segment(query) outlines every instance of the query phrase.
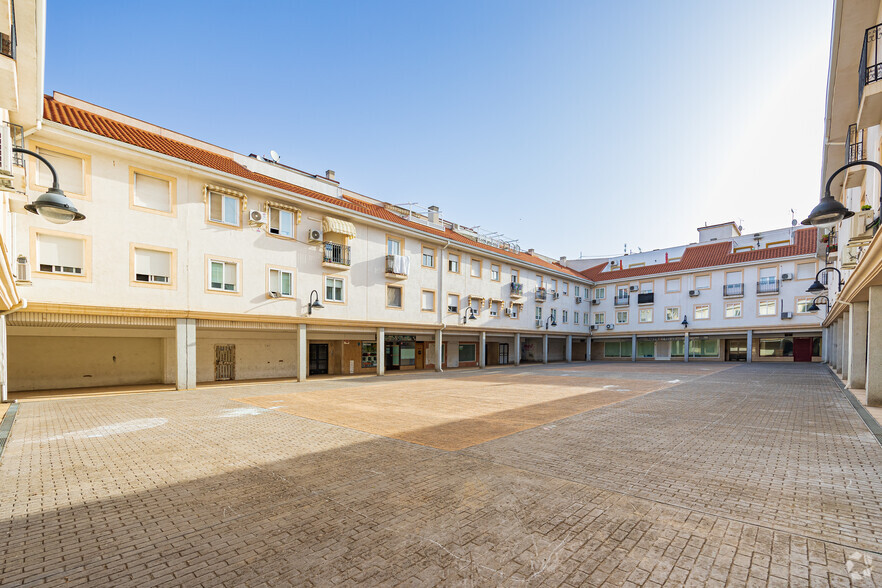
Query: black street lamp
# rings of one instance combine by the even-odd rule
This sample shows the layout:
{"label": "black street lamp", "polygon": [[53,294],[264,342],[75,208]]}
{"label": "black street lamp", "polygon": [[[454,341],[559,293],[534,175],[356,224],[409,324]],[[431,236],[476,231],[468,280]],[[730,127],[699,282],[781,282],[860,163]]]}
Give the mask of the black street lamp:
{"label": "black street lamp", "polygon": [[684,318],[681,324],[684,328],[685,329],[687,329],[689,324],[687,319],[688,318],[684,316]]}
{"label": "black street lamp", "polygon": [[33,202],[24,206],[25,210],[38,215],[55,224],[65,224],[71,221],[85,220],[85,216],[77,210],[71,201],[60,188],[57,172],[50,162],[44,157],[33,151],[13,146],[13,152],[20,153],[35,157],[47,166],[53,176],[53,185],[47,192],[40,196]]}
{"label": "black street lamp", "polygon": [[477,318],[475,310],[470,306],[468,306],[463,316],[463,324],[465,325],[470,320],[476,320]]}
{"label": "black street lamp", "polygon": [[[833,179],[841,172],[851,167],[866,165],[874,168],[882,175],[882,166],[872,161],[866,160],[858,160],[840,167],[828,178],[825,188],[825,194],[818,205],[813,209],[809,215],[801,224],[824,228],[831,227],[842,220],[849,218],[855,214],[831,196],[830,187]],[[882,207],[882,186],[880,186],[880,207]]]}
{"label": "black street lamp", "polygon": [[546,320],[545,325],[545,329],[548,330],[549,328],[549,320],[550,322],[550,326],[555,327],[557,326],[556,319],[554,315],[550,315]]}
{"label": "black street lamp", "polygon": [[[319,298],[319,294],[318,296],[317,290],[313,290],[310,294],[310,300],[308,306],[308,314],[311,315],[313,309],[319,310],[325,307],[320,303]],[[314,295],[314,300],[312,299]]]}
{"label": "black street lamp", "polygon": [[817,294],[827,290],[827,286],[820,282],[819,277],[823,272],[836,271],[838,275],[838,288],[837,292],[840,292],[843,284],[841,271],[837,268],[830,266],[823,268],[817,272],[815,281],[811,284],[807,290],[808,293]]}
{"label": "black street lamp", "polygon": [[829,304],[830,304],[828,296],[816,296],[812,301],[811,305],[807,309],[808,312],[816,312],[820,310],[820,309],[817,303],[823,299],[822,303],[827,307],[829,313]]}

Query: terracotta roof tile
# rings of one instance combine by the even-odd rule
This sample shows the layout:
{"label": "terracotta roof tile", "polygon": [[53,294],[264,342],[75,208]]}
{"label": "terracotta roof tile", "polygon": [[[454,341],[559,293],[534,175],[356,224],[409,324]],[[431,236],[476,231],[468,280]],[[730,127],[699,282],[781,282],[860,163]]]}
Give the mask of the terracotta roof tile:
{"label": "terracotta roof tile", "polygon": [[817,229],[813,227],[798,229],[795,233],[794,244],[785,246],[735,253],[731,252],[732,242],[727,241],[704,244],[687,247],[679,261],[627,269],[608,271],[604,271],[609,263],[603,263],[582,271],[583,275],[596,282],[617,281],[642,276],[706,268],[802,255],[815,254],[817,247]]}
{"label": "terracotta roof tile", "polygon": [[56,100],[50,96],[44,96],[44,119],[135,146],[240,177],[342,207],[434,236],[465,244],[516,260],[584,279],[586,275],[555,263],[550,263],[536,256],[523,252],[508,251],[474,241],[449,229],[437,229],[404,219],[380,206],[348,197],[340,199],[309,190],[305,188],[248,170],[231,158],[172,139]]}

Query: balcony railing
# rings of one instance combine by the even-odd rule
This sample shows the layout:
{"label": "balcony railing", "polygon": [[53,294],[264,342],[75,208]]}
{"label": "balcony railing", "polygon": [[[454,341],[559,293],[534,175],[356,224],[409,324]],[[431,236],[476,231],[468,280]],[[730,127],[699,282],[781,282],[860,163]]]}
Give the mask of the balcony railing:
{"label": "balcony railing", "polygon": [[859,69],[859,88],[858,103],[862,100],[863,92],[866,85],[882,79],[882,63],[879,62],[881,58],[877,41],[882,33],[882,24],[878,24],[865,30],[864,40]]}
{"label": "balcony railing", "polygon": [[349,266],[351,265],[350,252],[350,247],[331,242],[324,242],[323,255],[323,262],[326,263]]}
{"label": "balcony railing", "polygon": [[768,279],[757,282],[757,294],[775,293],[779,292],[780,287],[780,283],[778,279]]}
{"label": "balcony railing", "polygon": [[620,306],[621,305],[628,305],[629,303],[629,294],[624,294],[622,295],[617,295],[614,300],[614,305]]}
{"label": "balcony railing", "polygon": [[739,283],[737,284],[727,284],[723,285],[723,296],[742,296],[744,293],[744,283]]}
{"label": "balcony railing", "polygon": [[864,159],[864,129],[858,129],[856,123],[849,126],[847,138],[846,159],[845,163],[847,164]]}
{"label": "balcony railing", "polygon": [[546,301],[547,297],[547,292],[546,288],[542,287],[537,287],[535,294],[535,300],[538,302],[542,302]]}
{"label": "balcony railing", "polygon": [[510,295],[513,297],[519,297],[523,296],[523,284],[516,282],[510,282]]}
{"label": "balcony railing", "polygon": [[826,246],[826,250],[827,254],[834,253],[838,252],[838,236],[836,233],[832,233],[827,236]]}
{"label": "balcony railing", "polygon": [[387,254],[385,257],[385,273],[397,276],[407,276],[409,271],[409,262],[406,257],[399,255],[391,255]]}
{"label": "balcony railing", "polygon": [[654,293],[638,293],[638,304],[649,304],[654,302]]}

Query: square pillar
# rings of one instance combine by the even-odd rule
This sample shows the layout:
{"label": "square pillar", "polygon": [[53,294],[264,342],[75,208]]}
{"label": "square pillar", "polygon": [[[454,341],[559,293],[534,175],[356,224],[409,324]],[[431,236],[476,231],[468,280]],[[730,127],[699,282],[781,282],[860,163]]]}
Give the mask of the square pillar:
{"label": "square pillar", "polygon": [[566,362],[572,363],[572,336],[569,334],[566,338],[565,355]]}
{"label": "square pillar", "polygon": [[829,341],[828,330],[826,327],[822,329],[822,337],[821,348],[822,362],[826,363],[828,360],[827,346]]}
{"label": "square pillar", "polygon": [[684,362],[688,362],[689,360],[689,333],[687,332],[685,333],[684,334]]}
{"label": "square pillar", "polygon": [[546,333],[543,337],[543,363],[546,364],[548,363],[548,336]]}
{"label": "square pillar", "polygon": [[187,390],[196,388],[196,319],[176,319],[175,337],[176,341],[176,390]]}
{"label": "square pillar", "polygon": [[376,335],[377,357],[377,364],[376,368],[378,376],[383,376],[385,373],[385,331],[384,327],[378,327]]}
{"label": "square pillar", "polygon": [[435,372],[442,372],[443,356],[443,351],[442,332],[440,329],[435,331]]}
{"label": "square pillar", "polygon": [[850,328],[850,312],[844,312],[842,316],[842,333],[841,356],[840,360],[841,374],[843,380],[848,380],[849,350]]}
{"label": "square pillar", "polygon": [[586,354],[585,361],[590,363],[591,359],[591,354],[592,338],[587,336],[586,341]]}
{"label": "square pillar", "polygon": [[632,337],[631,348],[632,346],[631,355],[631,361],[636,363],[637,353],[636,349],[637,345],[637,337],[635,333]]}
{"label": "square pillar", "polygon": [[866,387],[867,395],[867,404],[871,406],[882,406],[882,286],[870,286],[869,291],[868,316],[868,331]]}
{"label": "square pillar", "polygon": [[307,331],[307,325],[303,324],[296,325],[297,345],[297,376],[298,382],[302,382],[306,381],[308,373],[308,354]]}
{"label": "square pillar", "polygon": [[0,402],[4,403],[8,401],[8,351],[6,320],[6,316],[0,316]]}
{"label": "square pillar", "polygon": [[868,324],[868,302],[856,302],[851,304],[850,317],[848,376],[848,388],[863,389],[866,384]]}
{"label": "square pillar", "polygon": [[486,332],[480,332],[479,343],[480,351],[479,360],[479,368],[483,368],[486,367]]}
{"label": "square pillar", "polygon": [[514,338],[514,365],[519,366],[521,362],[521,337],[520,333],[515,333]]}
{"label": "square pillar", "polygon": [[748,363],[752,363],[753,349],[753,334],[752,330],[747,330],[747,342],[746,347],[747,345],[746,362]]}
{"label": "square pillar", "polygon": [[840,349],[839,337],[840,331],[840,321],[838,320],[831,325],[832,332],[831,343],[831,366],[835,371],[838,370],[839,365]]}

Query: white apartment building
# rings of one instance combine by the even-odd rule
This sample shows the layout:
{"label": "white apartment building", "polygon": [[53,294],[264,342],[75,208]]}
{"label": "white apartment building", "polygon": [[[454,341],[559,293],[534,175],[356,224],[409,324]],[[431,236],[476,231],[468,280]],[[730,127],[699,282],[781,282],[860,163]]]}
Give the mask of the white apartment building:
{"label": "white apartment building", "polygon": [[594,282],[591,319],[592,359],[652,360],[799,361],[821,361],[821,331],[818,316],[808,310],[813,296],[805,292],[816,276],[818,243],[815,228],[790,228],[744,235],[733,222],[699,228],[699,243],[614,257],[600,263],[572,261],[570,267],[592,265],[582,272]]}
{"label": "white apartment building", "polygon": [[[875,164],[882,162],[880,151],[882,112],[882,5],[879,0],[836,0],[834,6],[831,54],[828,78],[822,168],[821,195],[828,180],[833,198],[854,214],[825,230],[825,267],[834,268],[825,272],[829,277],[826,296],[830,304],[822,325],[828,334],[825,354],[828,362],[854,390],[866,391],[856,395],[870,405],[882,406],[882,238],[879,234],[882,180],[874,166],[854,163],[867,160]],[[844,284],[839,288],[838,281],[840,271]]]}

